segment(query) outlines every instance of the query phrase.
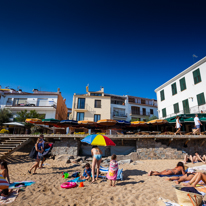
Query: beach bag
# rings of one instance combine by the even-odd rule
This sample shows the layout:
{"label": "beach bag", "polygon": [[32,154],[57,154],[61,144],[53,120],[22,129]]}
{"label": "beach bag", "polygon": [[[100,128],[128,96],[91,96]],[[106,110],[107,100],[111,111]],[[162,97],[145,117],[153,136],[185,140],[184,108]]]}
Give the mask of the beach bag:
{"label": "beach bag", "polygon": [[160,206],[180,206],[180,205],[167,199],[161,198],[161,196],[158,200],[157,205]]}
{"label": "beach bag", "polygon": [[189,192],[183,191],[181,190],[182,186],[175,186],[176,196],[177,194],[178,202],[179,204],[185,206],[198,206],[202,205],[203,197],[203,196],[196,193]]}
{"label": "beach bag", "polygon": [[38,153],[35,148],[35,146],[34,146],[31,151],[29,155],[30,158],[35,159],[36,158]]}

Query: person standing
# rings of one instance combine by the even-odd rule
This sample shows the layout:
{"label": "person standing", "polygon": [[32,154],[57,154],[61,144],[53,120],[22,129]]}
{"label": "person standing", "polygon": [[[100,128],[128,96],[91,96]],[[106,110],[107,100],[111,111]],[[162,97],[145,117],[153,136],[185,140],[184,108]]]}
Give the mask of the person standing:
{"label": "person standing", "polygon": [[198,130],[201,136],[201,132],[200,125],[202,125],[202,124],[199,119],[198,114],[196,114],[194,119],[194,123],[197,130],[194,132],[192,133],[194,134],[198,132]]}
{"label": "person standing", "polygon": [[175,134],[180,133],[181,135],[181,132],[180,132],[182,124],[181,124],[179,120],[179,116],[177,116],[176,119],[176,126],[174,127],[178,130],[173,134],[177,135]]}

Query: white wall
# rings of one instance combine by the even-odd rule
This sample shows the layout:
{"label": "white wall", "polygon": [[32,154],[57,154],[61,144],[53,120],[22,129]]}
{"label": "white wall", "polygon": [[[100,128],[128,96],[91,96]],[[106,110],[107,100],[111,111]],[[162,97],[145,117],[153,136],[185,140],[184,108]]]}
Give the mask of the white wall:
{"label": "white wall", "polygon": [[[182,75],[174,81],[171,82],[167,85],[157,91],[156,90],[158,105],[159,117],[162,118],[162,108],[166,108],[167,117],[174,116],[174,111],[173,104],[178,103],[179,103],[179,108],[181,115],[183,112],[183,106],[182,101],[186,99],[188,99],[190,109],[191,108],[192,108],[191,113],[196,113],[201,110],[206,110],[206,105],[201,105],[203,106],[198,107],[198,104],[196,95],[202,93],[203,91],[206,98],[206,63],[204,63],[196,67],[187,73],[183,75]],[[202,81],[196,84],[197,85],[194,84],[193,73],[194,70],[198,69],[199,68]],[[186,90],[181,91],[180,88],[180,84],[179,80],[183,78],[184,77],[185,77],[186,85]],[[177,95],[172,95],[172,92],[171,85],[176,82],[177,91]],[[161,101],[160,94],[160,90],[164,89],[165,100]]]}

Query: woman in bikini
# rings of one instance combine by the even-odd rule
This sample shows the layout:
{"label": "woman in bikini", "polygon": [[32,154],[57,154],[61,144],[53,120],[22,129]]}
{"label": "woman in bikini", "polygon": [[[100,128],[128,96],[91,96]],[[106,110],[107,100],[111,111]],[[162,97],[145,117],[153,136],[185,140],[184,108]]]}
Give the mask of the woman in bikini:
{"label": "woman in bikini", "polygon": [[149,176],[153,176],[168,175],[177,175],[181,174],[185,175],[186,174],[185,171],[184,164],[182,162],[178,162],[177,166],[173,169],[168,169],[161,172],[154,171],[150,171],[148,174]]}
{"label": "woman in bikini", "polygon": [[[183,184],[184,186],[189,187],[196,187],[197,184],[203,184],[203,183],[206,184],[206,174],[200,172],[196,173],[194,177],[189,181],[191,182]],[[204,182],[202,183],[198,183],[202,180]]]}
{"label": "woman in bikini", "polygon": [[177,176],[172,177],[168,178],[165,179],[169,181],[174,181],[175,179],[175,183],[178,184],[182,182],[189,181],[194,177],[196,173],[192,172],[194,173],[187,173],[184,175],[179,177]]}
{"label": "woman in bikini", "polygon": [[[91,151],[92,157],[93,155],[92,168],[92,183],[96,181],[95,180],[97,180],[99,175],[99,169],[102,157],[102,152],[97,146],[93,146]],[[97,170],[96,179],[95,178],[95,167],[97,164]]]}

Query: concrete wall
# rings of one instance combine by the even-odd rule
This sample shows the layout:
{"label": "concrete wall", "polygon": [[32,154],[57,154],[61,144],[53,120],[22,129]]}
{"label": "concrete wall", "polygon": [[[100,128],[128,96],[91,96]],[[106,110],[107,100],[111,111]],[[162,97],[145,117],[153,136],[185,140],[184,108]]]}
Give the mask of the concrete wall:
{"label": "concrete wall", "polygon": [[[206,111],[206,104],[198,107],[197,96],[195,95],[202,93],[203,91],[206,98],[206,59],[204,58],[205,59],[202,64],[198,64],[197,66],[190,66],[193,68],[189,68],[183,72],[167,82],[166,83],[155,90],[156,92],[158,104],[159,118],[163,118],[162,113],[162,108],[166,108],[167,117],[174,116],[174,111],[173,104],[178,103],[179,103],[179,110],[180,110],[179,114],[183,114],[183,106],[182,101],[188,98],[189,106],[191,109],[191,113],[197,113],[201,111],[201,110]],[[194,84],[193,73],[194,70],[198,69],[199,68],[202,81],[196,84]],[[180,87],[180,83],[179,80],[183,78],[184,77],[185,77],[186,85],[186,89],[182,91],[181,91]],[[171,85],[176,82],[177,92],[177,94],[173,95],[172,96],[172,92]],[[162,90],[164,89],[165,100],[161,101],[160,96],[160,91]]]}

